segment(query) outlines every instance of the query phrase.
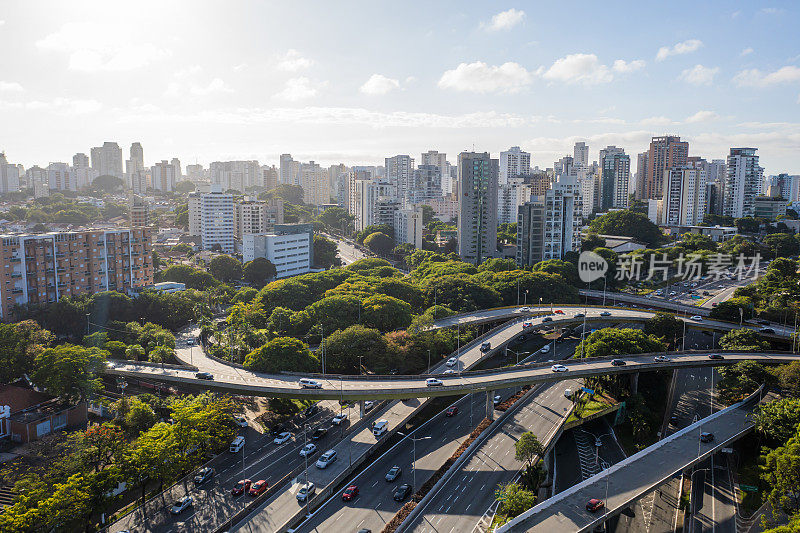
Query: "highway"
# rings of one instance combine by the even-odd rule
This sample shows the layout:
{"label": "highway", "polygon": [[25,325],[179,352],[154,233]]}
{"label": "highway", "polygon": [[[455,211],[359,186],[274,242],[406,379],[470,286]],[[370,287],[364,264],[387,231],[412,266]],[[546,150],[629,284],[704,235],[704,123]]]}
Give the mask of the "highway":
{"label": "highway", "polygon": [[[679,431],[579,484],[548,499],[525,512],[498,529],[497,533],[537,531],[545,532],[562,531],[579,532],[588,531],[625,509],[630,503],[661,484],[674,473],[705,460],[718,450],[751,430],[753,426],[750,417],[753,405],[737,404],[715,414]],[[604,499],[606,508],[598,513],[590,513],[585,508],[586,502],[593,498]],[[700,443],[699,436],[701,432],[712,432],[715,437],[712,443]]]}

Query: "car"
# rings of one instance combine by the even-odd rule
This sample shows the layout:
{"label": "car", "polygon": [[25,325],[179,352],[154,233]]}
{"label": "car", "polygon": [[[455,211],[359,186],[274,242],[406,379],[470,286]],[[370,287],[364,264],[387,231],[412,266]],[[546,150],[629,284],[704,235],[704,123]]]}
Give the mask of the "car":
{"label": "car", "polygon": [[774,334],[775,332],[776,331],[772,328],[766,327],[762,327],[764,328],[760,328],[759,331],[761,333],[770,334]]}
{"label": "car", "polygon": [[313,440],[319,440],[323,438],[327,435],[328,429],[326,428],[319,427],[313,431],[310,438]]}
{"label": "car", "polygon": [[342,501],[351,501],[359,495],[359,489],[357,485],[352,485],[347,487],[342,494]]}
{"label": "car", "polygon": [[291,439],[292,435],[292,433],[288,432],[281,432],[283,433],[279,433],[274,439],[273,442],[277,445],[281,445],[285,443]]}
{"label": "car", "polygon": [[370,529],[366,528],[361,528],[363,529],[359,529],[357,533],[372,533],[372,531]]}
{"label": "car", "polygon": [[567,367],[561,364],[555,364],[551,366],[551,371],[554,372],[564,372],[569,371]]}
{"label": "car", "polygon": [[337,455],[335,450],[331,449],[321,455],[315,464],[316,467],[320,469],[325,469],[326,467],[337,459]]}
{"label": "car", "polygon": [[446,369],[448,370],[445,370],[444,374],[451,374],[455,373],[455,370],[451,369]]}
{"label": "car", "polygon": [[544,323],[548,322],[552,322],[552,317],[547,316],[542,318],[542,322]]}
{"label": "car", "polygon": [[316,452],[317,448],[316,444],[311,443],[307,443],[301,448],[300,452],[299,452],[302,457],[307,457],[311,455]]}
{"label": "car", "polygon": [[502,401],[502,399],[501,395],[495,395],[493,398],[493,405],[495,406],[499,405]]}
{"label": "car", "polygon": [[666,356],[661,355],[659,356],[655,356],[654,359],[655,362],[669,362],[670,360],[670,358]]}
{"label": "car", "polygon": [[720,354],[709,354],[708,357],[709,359],[714,360],[723,360],[724,358],[725,357]]}
{"label": "car", "polygon": [[695,321],[702,321],[703,319],[703,317],[699,315],[695,315],[689,318],[692,320]]}
{"label": "car", "polygon": [[603,509],[604,505],[603,500],[593,498],[588,501],[586,505],[586,510],[593,513]]}
{"label": "car", "polygon": [[608,311],[604,311],[600,313],[600,316],[604,317],[611,316],[611,312]]}
{"label": "car", "polygon": [[757,323],[763,325],[770,325],[770,322],[767,320],[765,320],[761,319],[763,320],[758,320]]}
{"label": "car", "polygon": [[190,338],[186,339],[186,345],[189,346],[194,346],[195,342],[195,339],[193,338]]}
{"label": "car", "polygon": [[213,380],[214,378],[213,374],[212,374],[208,372],[197,372],[195,373],[195,377],[196,379],[209,380]]}
{"label": "car", "polygon": [[390,482],[396,481],[395,480],[402,475],[402,470],[399,466],[395,465],[390,468],[390,469],[385,476],[385,481]]}
{"label": "car", "polygon": [[204,467],[197,471],[193,479],[195,485],[200,485],[204,484],[213,478],[215,472],[213,468],[208,467]]}
{"label": "car", "polygon": [[447,360],[446,364],[448,367],[452,367],[456,365],[457,363],[457,361],[456,357],[452,357]]}
{"label": "car", "polygon": [[307,417],[313,416],[315,414],[319,411],[319,407],[318,403],[316,403],[309,405],[304,411],[304,415]]}
{"label": "car", "polygon": [[364,411],[367,412],[371,410],[374,406],[374,402],[368,400],[364,402]]}
{"label": "car", "polygon": [[489,342],[483,342],[480,347],[480,351],[484,353],[489,352],[491,349],[491,343]]}
{"label": "car", "polygon": [[300,387],[306,389],[306,388],[311,389],[322,389],[322,384],[315,380],[308,378],[301,378],[298,382]]}
{"label": "car", "polygon": [[190,496],[185,496],[175,501],[170,509],[170,513],[174,515],[180,514],[185,510],[193,505],[193,498]]}
{"label": "car", "polygon": [[446,411],[445,413],[446,417],[451,417],[457,414],[458,412],[458,407],[454,406],[450,406]]}
{"label": "car", "polygon": [[577,313],[573,316],[576,318],[584,318],[585,316],[585,314],[583,313]]}
{"label": "car", "polygon": [[241,495],[250,490],[252,483],[251,479],[242,479],[237,482],[231,490],[232,496],[237,496]]}
{"label": "car", "polygon": [[268,483],[262,479],[252,484],[248,492],[249,496],[257,496],[264,492],[268,487]]}
{"label": "car", "polygon": [[564,311],[562,310],[556,310],[552,312],[555,314],[564,315]]}
{"label": "car", "polygon": [[246,428],[250,426],[247,420],[243,415],[238,415],[238,414],[233,416],[234,421],[238,427],[242,428]]}
{"label": "car", "polygon": [[714,434],[709,432],[702,432],[699,438],[701,443],[709,443],[713,441],[714,439]]}
{"label": "car", "polygon": [[526,312],[531,312],[531,308],[526,306],[518,309],[519,312],[528,313]]}
{"label": "car", "polygon": [[529,321],[524,321],[522,325],[523,329],[528,329],[534,327],[534,326],[533,322]]}
{"label": "car", "polygon": [[230,453],[237,453],[242,450],[245,444],[245,436],[238,435],[233,441],[230,445],[229,450]]}
{"label": "car", "polygon": [[307,500],[309,496],[315,492],[315,486],[313,482],[309,482],[301,486],[296,496],[296,497],[299,502],[303,502]]}
{"label": "car", "polygon": [[709,291],[705,290],[703,290],[702,293],[703,296],[708,296],[710,295]]}
{"label": "car", "polygon": [[396,488],[393,495],[393,500],[400,502],[405,500],[411,492],[412,488],[410,484],[405,483]]}
{"label": "car", "polygon": [[624,366],[626,365],[626,361],[619,359],[612,359],[611,364],[613,366]]}
{"label": "car", "polygon": [[338,426],[347,421],[348,416],[347,413],[342,412],[336,415],[332,418],[331,423]]}
{"label": "car", "polygon": [[542,353],[549,353],[550,349],[551,348],[549,344],[545,345],[539,350]]}
{"label": "car", "polygon": [[439,379],[435,378],[429,378],[427,379],[426,380],[426,386],[442,386],[443,382]]}

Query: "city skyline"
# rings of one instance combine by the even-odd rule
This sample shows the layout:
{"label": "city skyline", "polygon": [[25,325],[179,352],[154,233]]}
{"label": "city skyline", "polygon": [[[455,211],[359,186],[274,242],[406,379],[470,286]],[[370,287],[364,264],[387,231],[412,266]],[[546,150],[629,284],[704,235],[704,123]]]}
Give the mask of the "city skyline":
{"label": "city skyline", "polygon": [[[722,159],[731,147],[758,146],[766,174],[800,172],[795,154],[800,143],[800,47],[792,31],[799,14],[794,3],[776,2],[768,6],[714,2],[700,5],[677,2],[665,7],[626,5],[624,19],[630,31],[621,31],[619,11],[585,2],[571,7],[521,2],[488,6],[446,2],[426,7],[426,18],[417,20],[415,5],[375,6],[366,3],[302,6],[246,4],[236,11],[217,3],[142,4],[140,9],[89,2],[34,4],[11,2],[0,18],[0,46],[16,52],[4,59],[0,82],[0,106],[6,127],[16,133],[0,141],[10,160],[30,166],[70,160],[73,155],[112,139],[122,147],[141,141],[148,164],[175,157],[186,163],[253,159],[276,165],[281,152],[321,163],[379,164],[388,156],[438,150],[451,156],[474,149],[495,154],[514,145],[532,153],[531,164],[543,168],[572,151],[574,141],[587,141],[594,161],[600,148],[616,144],[632,154],[645,150],[652,136],[677,134],[691,144],[691,155]],[[379,18],[392,16],[394,33],[388,35]],[[403,40],[403,56],[397,55],[397,39]],[[621,38],[607,39],[611,27]]]}

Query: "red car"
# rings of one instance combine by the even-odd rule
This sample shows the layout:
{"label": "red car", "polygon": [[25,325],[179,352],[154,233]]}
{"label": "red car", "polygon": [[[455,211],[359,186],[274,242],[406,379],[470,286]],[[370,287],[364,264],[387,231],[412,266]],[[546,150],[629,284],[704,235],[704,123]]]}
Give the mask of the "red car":
{"label": "red car", "polygon": [[351,501],[359,495],[359,489],[357,485],[351,485],[345,489],[342,495],[342,501]]}
{"label": "red car", "polygon": [[455,406],[450,406],[446,411],[446,417],[451,417],[458,413],[458,408]]}
{"label": "red car", "polygon": [[556,310],[555,309],[554,314],[558,314],[563,315],[564,313],[564,311],[562,310]]}
{"label": "red car", "polygon": [[245,492],[250,490],[252,482],[250,479],[243,479],[238,481],[235,486],[231,490],[231,494],[234,496],[239,496]]}
{"label": "red car", "polygon": [[259,480],[251,486],[248,492],[250,496],[258,496],[266,490],[268,486],[267,482],[264,480]]}
{"label": "red car", "polygon": [[604,505],[603,500],[597,499],[590,499],[586,505],[586,510],[593,513],[603,509]]}

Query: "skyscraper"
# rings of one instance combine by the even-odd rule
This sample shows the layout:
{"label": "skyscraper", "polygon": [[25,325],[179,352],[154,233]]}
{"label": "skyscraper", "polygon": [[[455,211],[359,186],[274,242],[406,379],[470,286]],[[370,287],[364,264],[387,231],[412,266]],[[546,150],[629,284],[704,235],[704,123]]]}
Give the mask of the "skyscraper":
{"label": "skyscraper", "polygon": [[301,163],[298,175],[298,184],[303,190],[303,200],[306,204],[317,205],[325,204],[331,202],[331,193],[327,170],[323,168],[312,160],[308,163]]}
{"label": "skyscraper", "polygon": [[601,174],[600,185],[600,210],[604,211],[613,208],[625,209],[628,205],[628,188],[630,180],[630,157],[625,153],[624,149],[613,146],[600,150],[599,162]]}
{"label": "skyscraper", "polygon": [[684,167],[687,163],[688,151],[688,142],[682,142],[678,136],[652,137],[647,160],[648,168],[644,186],[643,199],[661,199],[663,191],[667,185],[668,176],[667,171],[672,168]]}
{"label": "skyscraper", "polygon": [[673,168],[668,171],[668,184],[662,203],[662,223],[672,225],[698,225],[703,221],[706,210],[706,169],[702,163],[698,162],[696,164],[680,168]]}
{"label": "skyscraper", "polygon": [[300,168],[300,164],[298,161],[294,161],[291,154],[280,154],[279,177],[279,184],[297,185],[297,177]]}
{"label": "skyscraper", "polygon": [[754,215],[754,199],[761,191],[763,183],[763,168],[759,166],[759,157],[756,153],[757,148],[731,148],[727,159],[725,184],[723,193],[724,199],[723,214],[736,218],[740,218]]}
{"label": "skyscraper", "polygon": [[122,165],[122,151],[116,142],[104,142],[103,146],[99,147],[95,147],[91,149],[91,161],[92,167],[98,174],[98,176],[104,175],[108,175],[123,179],[124,175]]}
{"label": "skyscraper", "polygon": [[635,199],[640,200],[647,199],[645,195],[646,189],[646,180],[648,169],[648,159],[649,151],[645,151],[637,155],[637,165],[635,175],[635,180],[634,191]]}
{"label": "skyscraper", "polygon": [[589,161],[589,148],[587,144],[583,142],[576,142],[574,146],[574,165],[581,167],[588,167]]}
{"label": "skyscraper", "polygon": [[156,163],[151,169],[152,188],[161,192],[170,192],[174,190],[176,179],[174,165],[167,160],[163,160],[159,163]]}
{"label": "skyscraper", "polygon": [[484,260],[496,255],[497,237],[497,210],[499,161],[491,158],[489,153],[461,152],[458,157],[458,191],[459,205],[458,228],[458,252],[464,261],[480,264]]}
{"label": "skyscraper", "polygon": [[414,166],[414,159],[407,155],[397,155],[385,159],[386,179],[396,187],[397,197],[401,204],[404,205],[410,200],[410,195],[412,186]]}
{"label": "skyscraper", "polygon": [[519,146],[514,146],[507,151],[501,152],[499,160],[499,184],[504,185],[508,183],[510,178],[518,176],[530,174],[530,153],[521,150]]}
{"label": "skyscraper", "polygon": [[203,249],[210,250],[218,249],[222,252],[229,253],[234,253],[235,217],[235,206],[232,194],[223,193],[219,184],[214,184],[210,193],[200,195],[200,229]]}
{"label": "skyscraper", "polygon": [[410,202],[416,204],[425,203],[430,200],[437,199],[442,197],[441,176],[441,169],[438,165],[428,164],[421,164],[414,171],[413,186],[410,195]]}
{"label": "skyscraper", "polygon": [[0,194],[5,194],[11,192],[15,192],[19,191],[20,185],[20,175],[18,165],[8,164],[5,154],[6,153],[0,152]]}

